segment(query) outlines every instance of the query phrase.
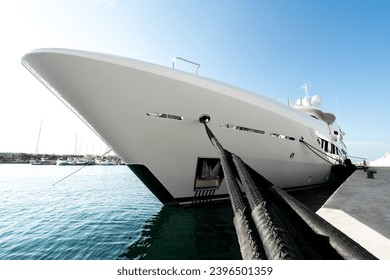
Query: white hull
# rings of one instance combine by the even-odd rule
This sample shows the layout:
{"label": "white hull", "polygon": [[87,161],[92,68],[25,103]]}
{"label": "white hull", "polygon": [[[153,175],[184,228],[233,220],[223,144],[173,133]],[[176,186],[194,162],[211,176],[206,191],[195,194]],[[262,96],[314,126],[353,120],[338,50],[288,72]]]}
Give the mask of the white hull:
{"label": "white hull", "polygon": [[64,166],[68,165],[68,162],[65,160],[57,160],[56,163],[56,165],[60,166]]}
{"label": "white hull", "polygon": [[[332,165],[317,156],[298,140],[302,137],[309,145],[320,147],[317,141],[318,135],[332,143],[329,133],[329,126],[324,122],[313,118],[293,108],[252,93],[191,74],[135,60],[102,54],[68,50],[47,49],[34,51],[23,57],[22,62],[41,82],[77,114],[119,155],[162,202],[168,204],[191,201],[195,195],[195,177],[199,158],[218,158],[217,153],[206,135],[204,127],[199,121],[200,114],[209,114],[211,118],[209,126],[223,146],[228,150],[240,156],[245,162],[271,182],[283,188],[299,187],[329,183]],[[213,198],[226,197],[227,190],[224,182],[217,188],[211,188],[207,194],[213,194]],[[256,130],[257,132],[228,128],[233,125]],[[165,113],[174,116],[167,119]],[[330,162],[337,163],[329,158]]]}

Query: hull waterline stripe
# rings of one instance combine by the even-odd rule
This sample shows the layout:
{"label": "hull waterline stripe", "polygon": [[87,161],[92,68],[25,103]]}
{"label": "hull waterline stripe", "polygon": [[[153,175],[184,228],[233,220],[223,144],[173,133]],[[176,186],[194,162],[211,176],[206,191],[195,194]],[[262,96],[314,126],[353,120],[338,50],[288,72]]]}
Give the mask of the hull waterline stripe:
{"label": "hull waterline stripe", "polygon": [[154,175],[146,166],[139,164],[129,164],[128,166],[133,172],[158,199],[165,205],[178,205],[179,203]]}

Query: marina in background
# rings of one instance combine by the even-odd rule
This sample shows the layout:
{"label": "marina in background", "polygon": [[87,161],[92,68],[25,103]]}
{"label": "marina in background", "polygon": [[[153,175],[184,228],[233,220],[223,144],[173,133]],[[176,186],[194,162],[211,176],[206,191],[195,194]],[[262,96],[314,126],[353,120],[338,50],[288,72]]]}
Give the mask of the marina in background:
{"label": "marina in background", "polygon": [[102,156],[94,155],[80,155],[68,154],[64,155],[48,154],[17,153],[16,153],[9,152],[11,153],[0,153],[0,164],[22,164],[45,165],[122,165],[124,164],[120,158],[116,155],[112,155],[110,154]]}

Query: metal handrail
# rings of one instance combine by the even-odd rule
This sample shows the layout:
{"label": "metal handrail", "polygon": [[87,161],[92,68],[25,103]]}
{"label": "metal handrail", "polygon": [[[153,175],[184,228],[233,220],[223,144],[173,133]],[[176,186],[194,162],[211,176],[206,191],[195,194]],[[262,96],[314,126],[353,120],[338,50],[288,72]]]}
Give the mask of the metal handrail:
{"label": "metal handrail", "polygon": [[197,66],[196,69],[196,76],[198,73],[198,69],[200,68],[200,64],[194,62],[180,57],[175,57],[172,61],[172,67],[174,70],[175,66],[175,62],[177,59],[194,65]]}

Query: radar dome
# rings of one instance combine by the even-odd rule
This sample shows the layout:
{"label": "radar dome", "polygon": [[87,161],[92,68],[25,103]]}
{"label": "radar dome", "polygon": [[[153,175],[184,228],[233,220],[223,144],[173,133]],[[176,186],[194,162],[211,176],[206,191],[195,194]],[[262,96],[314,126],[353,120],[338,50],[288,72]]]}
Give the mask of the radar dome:
{"label": "radar dome", "polygon": [[311,98],[311,102],[312,106],[317,107],[321,107],[322,103],[322,99],[321,96],[317,95],[315,95]]}
{"label": "radar dome", "polygon": [[309,96],[305,96],[303,100],[303,106],[311,106],[311,101]]}

